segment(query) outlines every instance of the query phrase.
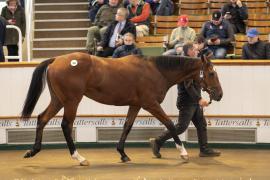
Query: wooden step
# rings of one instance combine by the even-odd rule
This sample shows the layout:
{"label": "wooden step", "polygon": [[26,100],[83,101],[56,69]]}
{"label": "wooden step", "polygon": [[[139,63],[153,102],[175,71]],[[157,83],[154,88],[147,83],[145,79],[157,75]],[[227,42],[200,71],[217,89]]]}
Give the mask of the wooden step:
{"label": "wooden step", "polygon": [[88,10],[88,4],[87,2],[85,3],[39,3],[35,4],[35,11],[66,11],[83,10]]}
{"label": "wooden step", "polygon": [[74,52],[83,52],[87,53],[86,49],[84,48],[75,48],[69,47],[71,48],[33,48],[33,58],[44,58],[44,59],[57,56],[67,54]]}
{"label": "wooden step", "polygon": [[34,39],[33,42],[33,47],[36,48],[56,48],[73,47],[85,47],[86,43],[86,38],[81,38],[75,37],[77,38],[48,38]]}
{"label": "wooden step", "polygon": [[87,35],[87,30],[88,28],[68,28],[64,29],[36,29],[34,33],[34,38],[62,38],[79,37],[86,37]]}
{"label": "wooden step", "polygon": [[88,19],[88,11],[36,11],[35,14],[35,18],[36,20],[51,19]]}
{"label": "wooden step", "polygon": [[89,20],[87,19],[54,19],[50,20],[35,20],[35,29],[45,29],[54,28],[52,29],[59,28],[89,28],[90,26],[91,25]]}

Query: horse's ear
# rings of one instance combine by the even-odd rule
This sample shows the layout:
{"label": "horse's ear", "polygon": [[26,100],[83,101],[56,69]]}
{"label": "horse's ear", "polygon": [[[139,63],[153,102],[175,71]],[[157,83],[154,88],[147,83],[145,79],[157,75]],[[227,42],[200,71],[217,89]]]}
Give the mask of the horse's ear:
{"label": "horse's ear", "polygon": [[201,53],[201,58],[202,62],[207,64],[211,61],[209,60],[213,58],[213,54],[212,51],[207,48],[206,48],[202,50]]}

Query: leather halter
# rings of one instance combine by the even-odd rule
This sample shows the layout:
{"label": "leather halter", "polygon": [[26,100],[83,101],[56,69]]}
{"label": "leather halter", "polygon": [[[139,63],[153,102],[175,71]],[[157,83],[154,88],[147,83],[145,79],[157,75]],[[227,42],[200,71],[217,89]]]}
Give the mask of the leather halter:
{"label": "leather halter", "polygon": [[200,86],[202,87],[202,91],[204,91],[208,93],[209,95],[210,100],[209,100],[208,104],[210,105],[212,103],[211,92],[212,91],[211,88],[206,88],[206,85],[204,81],[205,77],[204,75],[203,66],[201,67],[203,68],[201,68],[199,76],[200,80]]}

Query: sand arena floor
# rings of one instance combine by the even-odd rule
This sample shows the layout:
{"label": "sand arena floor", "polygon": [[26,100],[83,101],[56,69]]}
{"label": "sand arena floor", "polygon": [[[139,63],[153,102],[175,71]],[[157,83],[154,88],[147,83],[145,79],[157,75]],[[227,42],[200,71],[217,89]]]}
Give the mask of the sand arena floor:
{"label": "sand arena floor", "polygon": [[163,158],[159,159],[153,158],[150,148],[126,148],[126,152],[132,161],[128,163],[121,163],[119,155],[114,148],[102,148],[94,149],[78,149],[79,153],[85,157],[90,162],[90,166],[86,167],[79,166],[79,163],[70,157],[68,149],[46,149],[41,151],[38,155],[31,159],[24,159],[23,156],[26,150],[10,151],[0,151],[0,180],[7,180],[13,179],[20,180],[36,180],[40,179],[49,180],[108,180],[174,180],[270,180],[270,150],[224,149],[219,149],[222,153],[221,157],[209,158],[198,157],[198,149],[188,149],[190,159],[190,163],[183,163],[180,159],[177,150],[173,148],[165,148],[161,150]]}

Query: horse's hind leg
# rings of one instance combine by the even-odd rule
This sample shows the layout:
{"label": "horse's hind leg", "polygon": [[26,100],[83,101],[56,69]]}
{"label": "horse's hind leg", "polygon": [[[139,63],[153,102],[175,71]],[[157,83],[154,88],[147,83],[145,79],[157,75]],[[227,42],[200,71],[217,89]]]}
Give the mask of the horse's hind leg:
{"label": "horse's hind leg", "polygon": [[36,133],[35,143],[32,149],[33,150],[28,150],[24,156],[24,158],[28,158],[32,157],[38,153],[41,149],[41,144],[42,140],[43,130],[45,126],[51,118],[55,116],[57,113],[62,107],[61,103],[56,99],[53,100],[55,101],[51,101],[49,105],[45,110],[44,112],[43,112],[39,115],[38,116],[37,122]]}
{"label": "horse's hind leg", "polygon": [[162,122],[165,126],[170,132],[176,144],[176,148],[181,151],[180,152],[181,158],[187,162],[188,160],[188,156],[187,152],[177,134],[176,129],[172,121],[171,120],[165,113],[161,107],[160,104],[156,103],[149,106],[148,106],[144,108],[157,118],[160,122]]}
{"label": "horse's hind leg", "polygon": [[80,163],[80,165],[84,166],[88,166],[89,164],[87,160],[82,156],[77,151],[73,141],[72,135],[73,123],[75,119],[78,105],[78,103],[68,103],[68,104],[64,106],[64,114],[61,126],[67,143],[70,153],[73,159],[77,159]]}
{"label": "horse's hind leg", "polygon": [[125,122],[123,131],[120,139],[118,144],[117,145],[117,151],[120,153],[122,162],[126,162],[131,160],[130,159],[126,154],[124,151],[124,144],[127,137],[132,127],[136,117],[140,109],[140,107],[132,106],[130,106],[128,112],[126,122]]}

